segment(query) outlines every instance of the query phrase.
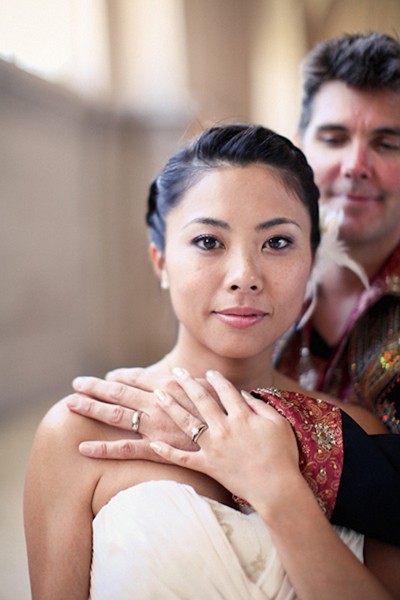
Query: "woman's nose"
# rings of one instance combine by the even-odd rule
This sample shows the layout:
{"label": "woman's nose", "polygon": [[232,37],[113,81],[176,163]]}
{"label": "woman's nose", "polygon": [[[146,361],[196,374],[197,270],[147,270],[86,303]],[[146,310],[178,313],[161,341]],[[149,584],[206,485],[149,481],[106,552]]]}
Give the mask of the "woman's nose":
{"label": "woman's nose", "polygon": [[232,291],[240,290],[243,291],[250,291],[255,292],[259,290],[260,289],[258,284],[257,283],[253,283],[247,284],[243,282],[240,283],[242,284],[236,284],[238,283],[233,284],[230,286]]}
{"label": "woman's nose", "polygon": [[227,287],[232,291],[240,291],[244,293],[257,293],[263,288],[263,279],[259,268],[255,261],[245,257],[241,257],[237,256],[232,258],[227,277]]}

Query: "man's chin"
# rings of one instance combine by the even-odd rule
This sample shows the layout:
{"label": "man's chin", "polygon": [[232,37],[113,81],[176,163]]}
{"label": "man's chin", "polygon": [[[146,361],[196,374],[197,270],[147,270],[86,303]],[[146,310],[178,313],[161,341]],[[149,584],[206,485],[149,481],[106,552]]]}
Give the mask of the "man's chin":
{"label": "man's chin", "polygon": [[339,239],[343,241],[348,248],[354,246],[358,246],[367,243],[368,239],[367,229],[363,227],[359,220],[349,217],[345,216],[344,220],[340,228],[339,233]]}

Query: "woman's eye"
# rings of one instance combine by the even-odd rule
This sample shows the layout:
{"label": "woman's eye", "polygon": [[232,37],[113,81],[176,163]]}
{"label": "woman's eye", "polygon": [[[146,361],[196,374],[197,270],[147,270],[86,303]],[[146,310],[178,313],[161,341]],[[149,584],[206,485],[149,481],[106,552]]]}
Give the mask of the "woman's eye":
{"label": "woman's eye", "polygon": [[222,247],[222,245],[216,237],[209,235],[202,235],[194,239],[192,243],[201,249],[206,250],[213,250],[218,249]]}
{"label": "woman's eye", "polygon": [[292,244],[292,240],[286,237],[278,236],[276,236],[269,239],[265,242],[264,247],[274,250],[279,250],[284,249],[288,247]]}

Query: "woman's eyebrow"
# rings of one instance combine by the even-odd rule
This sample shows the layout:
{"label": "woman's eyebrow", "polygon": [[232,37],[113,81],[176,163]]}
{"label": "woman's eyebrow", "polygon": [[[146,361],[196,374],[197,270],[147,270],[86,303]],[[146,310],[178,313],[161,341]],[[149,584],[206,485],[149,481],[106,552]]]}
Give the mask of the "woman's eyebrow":
{"label": "woman's eyebrow", "polygon": [[196,224],[200,224],[212,226],[224,229],[225,230],[229,230],[230,228],[229,224],[227,222],[217,219],[205,217],[200,217],[192,220],[187,223],[183,228],[184,229],[191,225]]}
{"label": "woman's eyebrow", "polygon": [[256,226],[256,231],[263,231],[274,227],[278,225],[287,224],[292,224],[301,229],[299,223],[291,219],[283,217],[279,217],[272,219],[261,223]]}
{"label": "woman's eyebrow", "polygon": [[[201,224],[205,225],[212,226],[226,230],[230,230],[231,229],[230,225],[226,222],[221,220],[208,217],[199,217],[192,220],[183,227],[184,229],[191,225],[196,224]],[[295,221],[291,219],[283,217],[276,217],[276,218],[265,221],[258,224],[255,228],[256,231],[262,231],[273,228],[278,225],[287,224],[292,224],[296,226],[301,229],[300,225]]]}

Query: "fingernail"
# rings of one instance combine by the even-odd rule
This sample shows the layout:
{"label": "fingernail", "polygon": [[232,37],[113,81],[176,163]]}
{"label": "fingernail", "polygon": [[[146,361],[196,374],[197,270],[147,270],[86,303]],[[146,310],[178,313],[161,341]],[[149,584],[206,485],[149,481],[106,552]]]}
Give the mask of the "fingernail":
{"label": "fingernail", "polygon": [[77,408],[79,405],[79,398],[76,394],[72,394],[67,398],[66,403],[67,401],[67,406],[71,408]]}
{"label": "fingernail", "polygon": [[185,369],[178,367],[176,367],[172,369],[172,371],[174,375],[177,379],[182,379],[189,374],[188,373]]}
{"label": "fingernail", "polygon": [[245,401],[255,400],[254,399],[254,398],[251,394],[244,390],[241,390],[240,392]]}
{"label": "fingernail", "polygon": [[72,384],[75,389],[80,390],[84,389],[85,385],[87,382],[87,378],[82,376],[80,376],[73,379]]}
{"label": "fingernail", "polygon": [[217,371],[213,370],[208,370],[206,373],[206,378],[208,379],[212,379],[216,377],[217,373]]}
{"label": "fingernail", "polygon": [[94,454],[94,451],[90,443],[86,442],[83,442],[79,444],[79,451],[86,456],[90,456]]}
{"label": "fingernail", "polygon": [[158,400],[161,404],[166,404],[167,402],[167,397],[165,393],[160,389],[156,389],[155,388],[154,393]]}
{"label": "fingernail", "polygon": [[156,452],[162,452],[162,446],[159,444],[155,442],[150,442],[150,447]]}

